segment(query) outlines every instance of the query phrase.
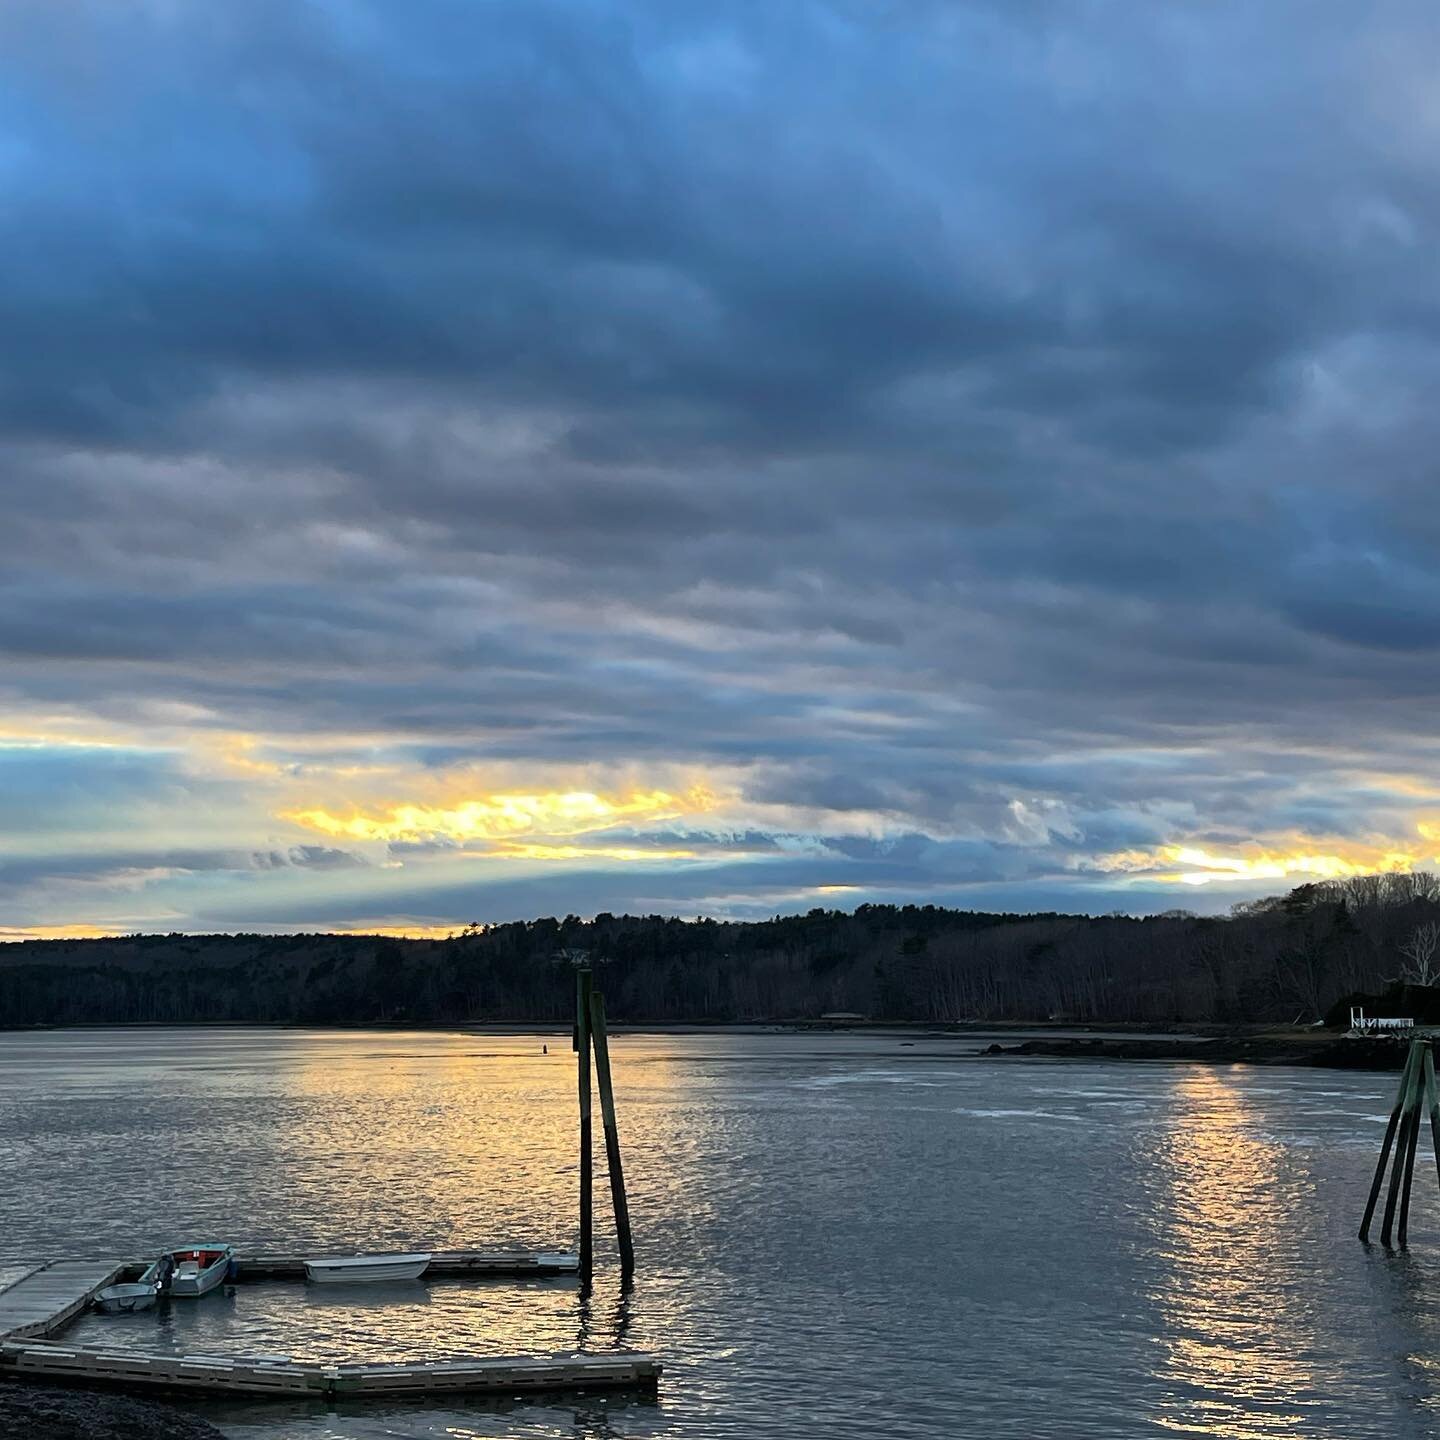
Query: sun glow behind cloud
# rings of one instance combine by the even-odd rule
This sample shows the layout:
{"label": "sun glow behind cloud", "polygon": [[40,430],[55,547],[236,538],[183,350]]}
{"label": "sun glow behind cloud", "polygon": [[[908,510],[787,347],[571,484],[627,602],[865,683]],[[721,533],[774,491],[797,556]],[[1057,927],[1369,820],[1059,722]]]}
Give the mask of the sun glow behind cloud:
{"label": "sun glow behind cloud", "polygon": [[[1341,879],[1364,874],[1401,873],[1440,864],[1440,858],[1416,848],[1332,844],[1311,840],[1309,847],[1297,836],[1286,845],[1246,844],[1224,854],[1198,845],[1165,845],[1152,850],[1130,850],[1101,858],[1095,868],[1112,873],[1127,873],[1163,883],[1204,886],[1210,883]],[[1427,826],[1417,827],[1428,840]]]}
{"label": "sun glow behind cloud", "polygon": [[[1175,27],[1165,7],[1026,5],[922,7],[897,27],[876,7],[798,6],[778,38],[767,6],[726,6],[720,19],[654,0],[631,3],[618,56],[600,7],[571,6],[587,44],[526,2],[345,5],[366,34],[296,22],[315,6],[238,5],[224,28],[201,6],[20,3],[5,166],[13,331],[47,337],[41,359],[10,347],[0,557],[0,921],[7,925],[272,929],[624,910],[916,901],[1016,910],[1209,909],[1320,877],[1435,865],[1440,773],[1431,646],[1440,626],[1426,458],[1439,442],[1440,322],[1394,300],[1430,285],[1431,95],[1432,22],[1422,6],[1387,6],[1377,23],[1293,25],[1278,7],[1208,6],[1204,25]],[[97,148],[73,118],[76,65],[111,57],[85,102],[116,143]],[[377,143],[376,118],[423,72],[427,103],[406,113],[402,144]],[[999,149],[936,144],[954,94]],[[236,127],[237,83],[266,93],[266,124]],[[491,83],[497,15],[524,73]],[[689,210],[676,245],[675,195],[725,196]],[[501,297],[451,324],[456,295]],[[622,127],[625,145],[595,144],[597,114]],[[182,126],[191,146],[155,148],[145,137]],[[316,105],[317,81],[341,88],[352,104]],[[735,214],[772,221],[736,244]],[[1200,67],[1225,73],[1224,87],[1184,84]],[[845,225],[862,175],[864,226]],[[37,243],[65,213],[67,244]]]}
{"label": "sun glow behind cloud", "polygon": [[[605,848],[549,844],[551,840],[606,832],[616,828],[669,822],[710,810],[715,800],[709,792],[699,787],[681,795],[658,789],[608,797],[591,791],[528,793],[498,793],[448,804],[402,803],[368,811],[358,809],[338,814],[322,807],[284,811],[279,818],[333,837],[365,842],[470,844],[474,842],[495,842],[486,853],[539,860],[565,859],[607,854]],[[689,858],[691,851],[632,846],[609,847],[608,858],[627,860]]]}
{"label": "sun glow behind cloud", "polygon": [[[11,835],[0,834],[0,893],[8,878],[13,899],[1,939],[179,929],[346,930],[434,937],[475,918],[487,922],[552,911],[646,910],[745,915],[785,908],[926,899],[981,908],[1162,908],[1178,886],[1195,887],[1202,910],[1315,879],[1440,866],[1433,788],[1395,774],[1348,776],[1354,808],[1369,824],[1362,841],[1318,827],[1191,827],[1177,812],[1158,833],[1159,806],[1135,824],[1139,844],[1097,853],[1094,837],[1116,828],[1114,815],[1038,785],[1017,801],[1006,787],[982,788],[968,809],[937,810],[923,794],[860,786],[845,806],[816,805],[804,789],[786,794],[786,767],[672,761],[565,764],[546,759],[480,762],[455,741],[428,751],[411,736],[344,731],[251,733],[169,715],[146,725],[65,722],[65,717],[0,715],[0,756],[12,752]],[[1017,877],[1036,892],[1011,903],[1003,891]],[[33,827],[37,795],[46,803],[43,834]],[[96,805],[100,813],[124,822],[97,827]]]}
{"label": "sun glow behind cloud", "polygon": [[20,927],[0,926],[0,943],[16,942],[43,939],[53,940],[62,939],[103,939],[126,933],[125,926],[79,923],[64,924],[48,924],[36,927]]}
{"label": "sun glow behind cloud", "polygon": [[698,852],[692,849],[605,845],[585,846],[514,842],[500,842],[485,854],[485,858],[549,861],[604,860],[619,863],[642,863],[663,860],[697,859]]}

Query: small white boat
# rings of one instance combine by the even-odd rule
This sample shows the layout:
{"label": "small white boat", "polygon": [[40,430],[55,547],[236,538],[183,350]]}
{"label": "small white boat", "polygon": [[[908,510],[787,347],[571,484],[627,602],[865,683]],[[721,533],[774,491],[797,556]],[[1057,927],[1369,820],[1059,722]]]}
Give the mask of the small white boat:
{"label": "small white boat", "polygon": [[159,1287],[153,1284],[138,1282],[122,1282],[102,1289],[94,1296],[96,1308],[104,1314],[127,1314],[151,1308],[159,1298]]}
{"label": "small white boat", "polygon": [[425,1253],[359,1255],[348,1257],[306,1259],[304,1263],[308,1280],[319,1283],[370,1283],[418,1279],[430,1264],[433,1254]]}
{"label": "small white boat", "polygon": [[128,1266],[117,1282],[96,1292],[94,1299],[96,1307],[103,1314],[127,1314],[151,1308],[167,1287],[172,1268],[171,1258],[165,1255],[146,1266]]}
{"label": "small white boat", "polygon": [[169,1287],[171,1295],[178,1297],[193,1297],[207,1294],[222,1284],[230,1275],[234,1258],[233,1246],[225,1245],[211,1245],[172,1251],[169,1257],[175,1264]]}

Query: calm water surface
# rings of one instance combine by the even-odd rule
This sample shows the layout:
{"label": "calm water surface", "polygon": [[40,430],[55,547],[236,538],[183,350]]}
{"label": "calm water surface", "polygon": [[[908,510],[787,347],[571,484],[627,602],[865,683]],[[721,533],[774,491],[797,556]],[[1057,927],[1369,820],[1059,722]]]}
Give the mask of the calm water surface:
{"label": "calm water surface", "polygon": [[[628,1035],[613,1042],[640,1268],[633,1294],[621,1296],[604,1226],[595,1294],[583,1302],[573,1282],[422,1283],[340,1295],[297,1284],[253,1284],[142,1316],[83,1320],[71,1337],[139,1347],[339,1359],[628,1346],[660,1350],[668,1366],[658,1401],[594,1398],[319,1410],[262,1402],[199,1407],[236,1440],[398,1437],[991,1437],[1268,1436],[1399,1437],[1440,1435],[1440,1199],[1422,1174],[1409,1256],[1362,1248],[1352,1237],[1394,1081],[1314,1071],[968,1058],[977,1042],[890,1035]],[[195,1239],[298,1250],[574,1244],[574,1070],[567,1037],[181,1030],[0,1035],[0,1273],[61,1253],[142,1255]]]}

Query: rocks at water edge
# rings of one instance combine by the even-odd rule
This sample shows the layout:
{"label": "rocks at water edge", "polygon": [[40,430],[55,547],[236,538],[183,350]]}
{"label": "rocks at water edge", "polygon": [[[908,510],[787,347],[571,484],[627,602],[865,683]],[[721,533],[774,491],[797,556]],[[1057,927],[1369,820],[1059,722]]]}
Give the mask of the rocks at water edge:
{"label": "rocks at water edge", "polygon": [[1408,1046],[1388,1039],[1374,1040],[1337,1038],[1333,1033],[1311,1030],[1284,1034],[1237,1033],[1200,1036],[1130,1038],[1125,1036],[1032,1038],[1010,1046],[992,1044],[977,1053],[987,1056],[1030,1056],[1111,1060],[1183,1061],[1218,1064],[1278,1065],[1370,1070],[1399,1070],[1403,1065]]}
{"label": "rocks at water edge", "polygon": [[224,1440],[221,1432],[207,1422],[167,1405],[113,1393],[61,1388],[6,1381],[0,1383],[0,1436],[29,1440]]}

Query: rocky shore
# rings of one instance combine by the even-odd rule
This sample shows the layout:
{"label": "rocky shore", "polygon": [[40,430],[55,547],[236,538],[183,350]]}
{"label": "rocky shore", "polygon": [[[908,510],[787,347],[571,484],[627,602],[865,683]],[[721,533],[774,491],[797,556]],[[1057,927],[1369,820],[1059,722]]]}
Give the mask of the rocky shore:
{"label": "rocky shore", "polygon": [[109,1392],[72,1389],[5,1381],[0,1383],[0,1436],[29,1440],[224,1440],[221,1432],[205,1421],[165,1404]]}
{"label": "rocky shore", "polygon": [[994,1042],[979,1053],[988,1056],[1016,1056],[1236,1064],[1306,1066],[1340,1069],[1401,1070],[1407,1050],[1405,1043],[1388,1040],[1345,1039],[1330,1032],[1297,1032],[1282,1034],[1243,1034],[1165,1037],[1065,1037],[1028,1039],[1009,1046]]}

